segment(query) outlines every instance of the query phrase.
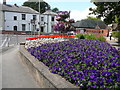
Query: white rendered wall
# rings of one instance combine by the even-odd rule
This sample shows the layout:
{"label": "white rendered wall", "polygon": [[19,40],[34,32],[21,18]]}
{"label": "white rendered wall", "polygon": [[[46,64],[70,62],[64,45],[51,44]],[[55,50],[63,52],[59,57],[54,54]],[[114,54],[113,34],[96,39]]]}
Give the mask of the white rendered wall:
{"label": "white rendered wall", "polygon": [[0,30],[3,30],[3,26],[4,22],[3,24],[4,17],[3,16],[3,12],[4,11],[0,10]]}
{"label": "white rendered wall", "polygon": [[[33,15],[37,15],[36,26],[37,24],[36,28],[38,28],[38,19],[39,21],[38,17],[39,19],[38,14],[32,14],[24,13],[10,12],[5,12],[5,30],[8,30],[13,31],[13,27],[16,26],[18,27],[18,30],[16,31],[22,31],[22,24],[26,24],[26,31],[31,31],[32,29],[32,25],[34,24],[31,24],[31,19],[33,19]],[[22,20],[22,14],[26,14],[26,20]],[[14,20],[14,16],[17,16],[17,20]]]}
{"label": "white rendered wall", "polygon": [[[39,19],[39,14],[32,14],[24,13],[10,12],[5,12],[4,16],[5,14],[4,18],[5,16],[5,23],[4,21],[5,25],[5,30],[9,31],[7,30],[14,31],[13,28],[15,26],[17,26],[17,31],[22,31],[22,24],[26,24],[26,31],[33,31],[33,24],[31,23],[31,19],[33,19],[33,15],[37,15],[36,26],[36,28],[39,28],[39,23],[38,25]],[[57,17],[53,15],[41,15],[41,17],[44,17],[44,21],[41,21],[41,27],[44,27],[44,31],[45,33],[49,33],[53,32],[52,25],[56,24],[56,22],[57,22],[55,18]],[[22,14],[26,14],[26,20],[22,20]],[[55,17],[54,20],[55,21],[51,21],[52,16],[53,17]],[[17,16],[17,20],[14,20],[14,16]]]}
{"label": "white rendered wall", "polygon": [[[56,22],[57,22],[55,18],[56,18],[56,16],[50,15],[44,15],[44,22],[48,24],[44,24],[45,28],[44,26],[44,31],[45,33],[49,33],[53,32],[52,25],[56,24]],[[54,21],[51,20],[52,17],[54,17]]]}

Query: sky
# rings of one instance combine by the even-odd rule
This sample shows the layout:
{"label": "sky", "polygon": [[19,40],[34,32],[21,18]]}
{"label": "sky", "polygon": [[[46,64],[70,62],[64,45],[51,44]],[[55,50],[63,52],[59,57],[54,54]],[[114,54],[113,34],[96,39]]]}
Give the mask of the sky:
{"label": "sky", "polygon": [[[50,8],[55,8],[56,7],[61,11],[70,11],[71,13],[70,14],[70,18],[75,20],[76,21],[87,18],[87,16],[91,16],[96,17],[93,15],[88,15],[89,12],[90,14],[89,8],[91,7],[95,8],[95,5],[94,4],[89,1],[91,0],[43,0],[46,2],[52,7]],[[6,0],[7,2],[7,4],[15,4],[16,3],[18,5],[22,5],[23,3],[24,2],[28,0]],[[0,0],[0,2],[1,4],[3,0]],[[32,0],[34,1],[36,0]]]}

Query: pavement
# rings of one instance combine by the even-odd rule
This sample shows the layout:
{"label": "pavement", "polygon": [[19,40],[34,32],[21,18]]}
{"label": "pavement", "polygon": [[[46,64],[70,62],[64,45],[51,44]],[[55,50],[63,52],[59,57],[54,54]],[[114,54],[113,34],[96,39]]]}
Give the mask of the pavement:
{"label": "pavement", "polygon": [[2,53],[0,53],[0,73],[2,77],[0,77],[0,87],[5,88],[40,88],[37,84],[32,76],[28,71],[28,69],[24,66],[20,60],[19,54],[18,50],[19,52],[19,46],[17,46],[19,45],[15,46],[12,48]]}
{"label": "pavement", "polygon": [[106,37],[106,41],[110,44],[112,44],[110,45],[116,48],[116,49],[120,48],[120,43],[118,43],[117,39],[112,38],[110,41],[110,37]]}

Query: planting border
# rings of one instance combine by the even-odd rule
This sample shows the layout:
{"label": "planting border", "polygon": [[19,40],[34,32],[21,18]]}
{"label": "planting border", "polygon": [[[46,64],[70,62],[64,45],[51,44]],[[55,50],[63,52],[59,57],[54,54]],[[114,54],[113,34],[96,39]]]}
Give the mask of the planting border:
{"label": "planting border", "polygon": [[40,62],[25,49],[25,47],[24,43],[21,43],[19,49],[20,55],[22,62],[28,69],[30,73],[33,77],[40,87],[41,88],[57,88],[55,89],[62,88],[72,88],[77,89],[79,90],[80,88],[75,86],[69,82],[65,80],[65,79],[60,76],[56,74],[51,73],[48,68],[49,67],[45,66],[42,62]]}

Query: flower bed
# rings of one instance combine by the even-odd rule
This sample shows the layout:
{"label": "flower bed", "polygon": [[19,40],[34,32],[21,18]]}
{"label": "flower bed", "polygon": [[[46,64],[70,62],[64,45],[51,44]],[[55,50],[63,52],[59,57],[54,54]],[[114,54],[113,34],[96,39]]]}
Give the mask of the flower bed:
{"label": "flower bed", "polygon": [[49,67],[49,70],[53,73],[58,74],[62,76],[67,80],[72,83],[86,89],[87,88],[120,88],[120,49],[116,50],[116,48],[112,47],[108,43],[96,40],[84,39],[72,39],[72,40],[54,43],[50,43],[42,44],[41,46],[28,48],[28,50],[31,54],[32,55],[40,61],[42,62]]}
{"label": "flower bed", "polygon": [[76,36],[66,35],[43,35],[45,36],[40,36],[36,37],[26,38],[26,40],[32,40],[44,38],[54,38],[52,39],[57,38],[74,38]]}
{"label": "flower bed", "polygon": [[43,45],[41,44],[51,43],[55,43],[65,41],[67,41],[67,39],[44,39],[42,40],[38,40],[30,41],[26,41],[25,46],[26,49],[33,47],[37,47]]}

